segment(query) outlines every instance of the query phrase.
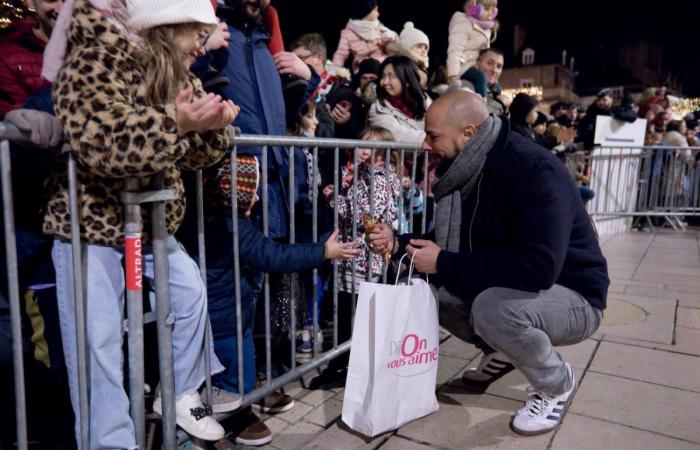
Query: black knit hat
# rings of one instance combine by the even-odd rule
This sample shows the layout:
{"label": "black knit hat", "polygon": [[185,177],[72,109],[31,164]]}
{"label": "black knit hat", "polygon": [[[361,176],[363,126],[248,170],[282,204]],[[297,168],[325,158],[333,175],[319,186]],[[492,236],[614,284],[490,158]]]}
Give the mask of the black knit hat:
{"label": "black knit hat", "polygon": [[376,75],[379,77],[381,74],[380,70],[381,64],[379,61],[373,58],[366,58],[359,64],[358,69],[357,76],[360,77],[365,74],[371,73]]}
{"label": "black knit hat", "polygon": [[372,12],[377,6],[377,0],[351,0],[351,13],[350,18],[353,19],[358,20],[362,19]]}
{"label": "black knit hat", "polygon": [[515,123],[524,123],[527,116],[539,103],[538,99],[536,97],[528,95],[524,93],[518,93],[512,101],[510,108],[511,120]]}
{"label": "black knit hat", "polygon": [[538,111],[538,116],[534,124],[533,123],[533,127],[547,123],[548,119],[547,115],[543,113]]}

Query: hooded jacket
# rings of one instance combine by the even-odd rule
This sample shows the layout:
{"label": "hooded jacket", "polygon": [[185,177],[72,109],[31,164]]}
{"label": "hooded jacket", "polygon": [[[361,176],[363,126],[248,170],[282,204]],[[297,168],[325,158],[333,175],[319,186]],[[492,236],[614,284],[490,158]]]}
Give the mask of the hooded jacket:
{"label": "hooded jacket", "polygon": [[474,65],[478,57],[480,50],[490,47],[492,39],[492,30],[484,29],[463,12],[458,11],[453,14],[448,27],[449,33],[447,57],[447,77],[461,76],[470,68]]}
{"label": "hooded jacket", "polygon": [[[134,56],[137,49],[125,36],[86,0],[76,0],[67,43],[71,49],[59,74],[53,92],[56,115],[64,124],[66,134],[77,160],[77,172],[81,238],[92,244],[114,247],[124,245],[123,222],[124,208],[120,199],[127,177],[137,177],[142,190],[151,189],[155,174],[163,173],[163,189],[174,189],[180,198],[166,203],[166,225],[168,234],[174,234],[179,227],[185,212],[184,191],[180,169],[196,170],[218,162],[228,145],[229,137],[225,130],[200,134],[191,132],[182,137],[177,134],[176,110],[174,104],[146,106],[142,100],[146,93],[144,69]],[[66,158],[60,158],[49,181],[50,197],[44,219],[44,233],[63,239],[70,239],[69,193]],[[195,99],[203,96],[204,92],[198,79],[191,75],[189,81]],[[142,214],[144,237],[148,241],[150,226],[149,214]]]}

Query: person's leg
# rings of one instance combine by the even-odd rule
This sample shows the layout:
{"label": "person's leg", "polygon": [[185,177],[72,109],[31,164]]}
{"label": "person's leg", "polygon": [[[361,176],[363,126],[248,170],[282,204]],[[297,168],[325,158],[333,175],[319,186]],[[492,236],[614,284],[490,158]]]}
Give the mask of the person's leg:
{"label": "person's leg", "polygon": [[[238,374],[238,349],[236,336],[232,336],[227,338],[215,339],[214,344],[215,350],[220,359],[221,363],[225,366],[225,370],[214,377],[214,381],[215,385],[229,392],[240,393],[239,379]],[[245,355],[254,355],[254,350],[252,330],[247,330],[243,335],[244,375],[244,393],[250,393],[255,387],[256,373],[255,364],[249,364],[245,359]]]}
{"label": "person's leg", "polygon": [[[135,448],[135,435],[133,423],[129,414],[129,401],[123,386],[123,333],[122,329],[124,280],[121,265],[122,255],[113,248],[85,244],[87,248],[87,259],[85,263],[87,336],[90,420],[82,418],[89,426],[91,448]],[[72,255],[71,245],[55,240],[52,255],[56,271],[57,293],[62,338],[72,403],[76,418],[76,435],[79,445],[81,420],[78,399],[78,357],[77,352]]]}
{"label": "person's leg", "polygon": [[[176,398],[188,391],[197,390],[203,383],[208,369],[205,365],[204,350],[204,339],[210,339],[211,373],[216,374],[224,369],[216,356],[211,333],[204,335],[208,319],[206,293],[199,269],[195,262],[184,250],[174,237],[167,237],[167,247],[169,274],[170,304],[175,320],[172,332],[175,386]],[[154,264],[152,251],[144,254],[144,276],[154,278]]]}
{"label": "person's leg", "polygon": [[595,197],[595,193],[591,188],[584,186],[579,186],[580,196],[584,205],[585,205],[591,200]]}
{"label": "person's leg", "polygon": [[587,339],[598,329],[602,316],[601,312],[593,307],[580,295],[571,289],[555,284],[551,289],[535,293],[503,288],[490,288],[476,297],[471,310],[474,329],[490,346],[506,355],[513,364],[525,374],[535,390],[554,396],[560,395],[571,390],[573,380],[561,356],[554,350],[553,346],[575,344]]}

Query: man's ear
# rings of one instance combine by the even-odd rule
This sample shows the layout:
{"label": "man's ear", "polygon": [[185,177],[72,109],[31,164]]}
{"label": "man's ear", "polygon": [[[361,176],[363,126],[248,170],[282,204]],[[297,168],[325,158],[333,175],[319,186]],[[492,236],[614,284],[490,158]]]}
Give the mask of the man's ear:
{"label": "man's ear", "polygon": [[473,124],[467,124],[464,128],[463,132],[464,136],[467,140],[471,139],[476,133],[476,126]]}

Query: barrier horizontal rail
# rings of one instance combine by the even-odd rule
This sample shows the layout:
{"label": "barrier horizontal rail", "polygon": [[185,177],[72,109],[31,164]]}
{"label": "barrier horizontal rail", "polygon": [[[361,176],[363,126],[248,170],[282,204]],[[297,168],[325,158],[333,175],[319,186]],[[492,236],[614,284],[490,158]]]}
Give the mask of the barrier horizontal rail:
{"label": "barrier horizontal rail", "polygon": [[565,161],[567,168],[572,176],[579,184],[592,189],[596,196],[587,204],[588,213],[598,222],[611,221],[618,219],[633,219],[626,228],[643,222],[650,225],[658,222],[651,218],[660,218],[675,229],[685,229],[685,224],[682,219],[691,216],[700,216],[700,147],[651,146],[637,147],[626,147],[599,147],[590,152],[578,152],[567,155]]}

